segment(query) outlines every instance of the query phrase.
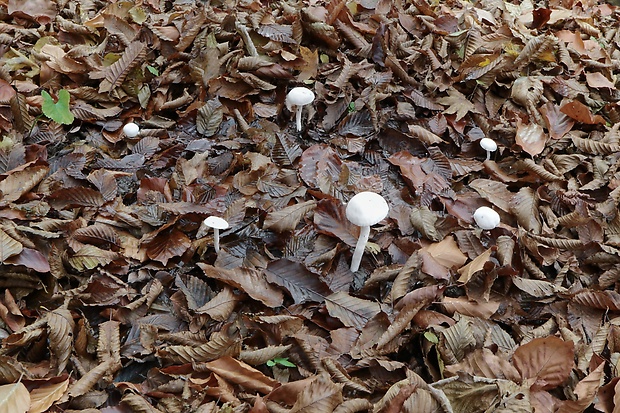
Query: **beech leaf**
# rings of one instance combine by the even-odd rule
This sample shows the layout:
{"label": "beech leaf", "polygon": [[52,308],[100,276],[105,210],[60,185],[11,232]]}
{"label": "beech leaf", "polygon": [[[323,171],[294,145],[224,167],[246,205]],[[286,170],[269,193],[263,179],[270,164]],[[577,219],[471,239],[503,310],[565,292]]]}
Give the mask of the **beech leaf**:
{"label": "beech leaf", "polygon": [[26,413],[30,407],[30,395],[23,383],[20,382],[13,384],[0,385],[0,413]]}
{"label": "beech leaf", "polygon": [[551,389],[561,385],[567,380],[571,371],[574,366],[574,346],[572,341],[565,341],[554,336],[543,338],[536,338],[529,342],[518,347],[513,356],[513,363],[521,375],[522,379],[534,379],[533,388]]}

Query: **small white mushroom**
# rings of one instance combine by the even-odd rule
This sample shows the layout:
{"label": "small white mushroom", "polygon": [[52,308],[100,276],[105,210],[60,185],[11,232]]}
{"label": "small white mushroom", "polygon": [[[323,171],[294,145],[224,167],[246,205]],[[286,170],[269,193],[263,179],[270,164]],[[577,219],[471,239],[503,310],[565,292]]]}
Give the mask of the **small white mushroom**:
{"label": "small white mushroom", "polygon": [[370,231],[370,226],[376,224],[382,220],[388,215],[389,207],[386,201],[381,195],[371,192],[361,192],[351,198],[346,208],[346,217],[352,223],[361,227],[359,237],[354,252],[350,268],[352,272],[358,271],[366,244],[368,240]]}
{"label": "small white mushroom", "polygon": [[313,102],[315,98],[314,93],[309,89],[302,87],[295,87],[287,94],[286,98],[285,103],[289,111],[292,111],[293,106],[296,107],[296,126],[298,132],[302,130],[301,120],[303,106],[307,105]]}
{"label": "small white mushroom", "polygon": [[473,217],[477,225],[484,230],[491,230],[497,227],[500,223],[500,217],[498,213],[489,207],[484,206],[480,207],[474,212]]}
{"label": "small white mushroom", "polygon": [[[220,249],[219,236],[219,231],[229,228],[228,222],[222,218],[215,216],[209,216],[203,221],[203,225],[210,228],[214,228],[214,247],[217,253]],[[199,229],[199,233],[201,232]]]}
{"label": "small white mushroom", "polygon": [[139,133],[139,127],[136,123],[132,122],[130,122],[125,125],[124,124],[123,131],[124,133],[127,137],[132,138],[138,135]]}
{"label": "small white mushroom", "polygon": [[497,150],[497,145],[495,141],[489,138],[482,138],[480,141],[480,146],[487,152],[487,156],[486,160],[489,160],[490,158],[491,153]]}

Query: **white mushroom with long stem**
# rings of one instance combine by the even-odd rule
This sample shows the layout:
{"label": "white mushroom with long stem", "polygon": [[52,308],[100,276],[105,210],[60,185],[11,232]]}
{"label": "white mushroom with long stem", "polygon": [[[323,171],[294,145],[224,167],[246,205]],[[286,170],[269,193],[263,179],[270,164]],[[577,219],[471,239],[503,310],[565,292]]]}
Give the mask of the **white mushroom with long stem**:
{"label": "white mushroom with long stem", "polygon": [[123,126],[123,132],[127,137],[131,138],[136,137],[139,133],[140,130],[138,125],[134,122],[130,122]]}
{"label": "white mushroom with long stem", "polygon": [[496,151],[497,149],[497,145],[495,141],[489,138],[482,138],[479,143],[482,148],[486,151],[487,155],[486,160],[490,160],[490,157],[491,153]]}
{"label": "white mushroom with long stem", "polygon": [[295,87],[287,94],[286,98],[285,103],[290,112],[294,106],[296,109],[296,127],[297,131],[301,131],[302,129],[301,119],[303,106],[307,105],[313,102],[315,98],[314,93],[310,89],[302,87]]}
{"label": "white mushroom with long stem", "polygon": [[353,255],[350,268],[352,272],[358,271],[364,251],[370,232],[370,226],[376,224],[382,220],[388,215],[389,207],[386,201],[381,195],[371,192],[361,192],[351,198],[346,207],[346,217],[352,223],[361,227],[360,232]]}
{"label": "white mushroom with long stem", "polygon": [[499,214],[495,211],[488,207],[484,206],[477,208],[473,215],[474,220],[479,227],[484,230],[491,230],[497,227],[501,222]]}
{"label": "white mushroom with long stem", "polygon": [[[220,248],[220,236],[219,231],[229,228],[229,224],[225,219],[215,216],[209,216],[203,221],[203,225],[209,228],[213,228],[214,232],[214,247],[216,252],[219,252]],[[199,228],[199,233],[203,232]]]}

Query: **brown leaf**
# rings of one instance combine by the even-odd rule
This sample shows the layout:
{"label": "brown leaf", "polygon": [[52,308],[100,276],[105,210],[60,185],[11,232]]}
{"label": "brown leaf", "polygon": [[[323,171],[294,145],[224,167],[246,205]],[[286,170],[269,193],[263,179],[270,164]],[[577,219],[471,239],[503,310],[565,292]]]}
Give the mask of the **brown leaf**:
{"label": "brown leaf", "polygon": [[589,73],[585,73],[587,85],[594,88],[604,88],[615,89],[615,85],[600,72]]}
{"label": "brown leaf", "polygon": [[476,107],[464,95],[454,88],[450,88],[448,91],[448,96],[439,98],[438,97],[437,102],[445,106],[449,107],[443,111],[444,114],[456,114],[456,120],[458,121],[469,113],[477,113]]}
{"label": "brown leaf", "polygon": [[348,245],[353,247],[356,245],[359,234],[359,228],[351,223],[346,217],[346,207],[336,200],[330,199],[323,199],[318,203],[314,213],[314,223],[318,232],[339,238]]}
{"label": "brown leaf", "polygon": [[100,192],[86,187],[79,187],[75,188],[67,188],[58,190],[52,193],[49,198],[53,207],[57,209],[64,209],[68,207],[98,207],[104,205],[104,200]]}
{"label": "brown leaf", "polygon": [[469,263],[458,270],[460,277],[458,281],[463,283],[467,283],[471,280],[475,273],[483,270],[486,263],[489,262],[491,255],[493,251],[493,248],[489,248]]}
{"label": "brown leaf", "polygon": [[572,299],[573,302],[584,306],[607,311],[620,311],[620,293],[608,290],[602,291],[589,290],[585,289],[575,294]]}
{"label": "brown leaf", "polygon": [[515,142],[522,147],[522,149],[530,155],[535,156],[541,153],[544,149],[548,138],[543,128],[539,125],[535,123],[523,124],[519,123],[517,129],[515,138]]}
{"label": "brown leaf", "polygon": [[542,229],[542,224],[539,215],[539,199],[537,193],[529,187],[525,187],[520,189],[518,193],[513,196],[510,202],[510,211],[515,215],[520,226],[524,228],[529,232],[536,234],[540,233]]}
{"label": "brown leaf", "polygon": [[23,245],[10,236],[5,232],[0,229],[0,262],[4,262],[10,257],[16,256],[21,253],[23,249]]}
{"label": "brown leaf", "polygon": [[490,318],[499,308],[501,303],[498,301],[473,301],[463,297],[456,298],[448,297],[442,297],[442,304],[443,306],[450,315],[457,312],[464,315],[486,319]]}
{"label": "brown leaf", "polygon": [[31,404],[28,413],[42,413],[48,410],[54,403],[62,398],[69,385],[69,379],[67,379],[57,383],[53,383],[41,386],[34,389],[30,392],[30,398]]}
{"label": "brown leaf", "polygon": [[605,124],[605,121],[603,117],[599,115],[593,115],[589,107],[578,101],[574,100],[565,104],[561,106],[560,111],[576,121],[581,123],[588,124]]}
{"label": "brown leaf", "polygon": [[431,244],[425,249],[433,258],[436,261],[440,264],[448,268],[458,268],[464,265],[467,260],[467,256],[462,253],[452,236],[447,236],[440,242]]}
{"label": "brown leaf", "polygon": [[64,370],[72,353],[73,345],[73,331],[75,325],[70,311],[65,309],[57,309],[47,314],[47,319],[49,346],[52,357],[53,366],[58,374]]}
{"label": "brown leaf", "polygon": [[21,252],[18,254],[10,257],[3,262],[13,265],[22,265],[26,267],[41,273],[50,272],[50,265],[46,257],[42,253],[37,250],[29,248],[23,248]]}
{"label": "brown leaf", "polygon": [[103,362],[92,368],[78,380],[71,384],[68,391],[68,395],[72,397],[77,397],[85,394],[93,388],[99,380],[101,380],[105,375],[110,373],[113,363],[111,359]]}
{"label": "brown leaf", "polygon": [[411,322],[417,313],[429,303],[423,301],[421,302],[412,303],[401,308],[394,318],[394,320],[385,332],[381,336],[377,342],[377,348],[380,349],[385,346],[398,336],[403,333],[403,331],[409,328]]}
{"label": "brown leaf", "polygon": [[71,255],[68,259],[69,264],[78,271],[83,271],[93,269],[99,266],[105,266],[118,258],[118,254],[116,252],[104,250],[91,245],[86,245],[76,252],[77,253]]}
{"label": "brown leaf", "polygon": [[354,327],[361,330],[371,318],[378,314],[381,310],[380,304],[375,302],[354,297],[344,292],[338,292],[331,295],[326,298],[326,304],[327,310],[331,316],[339,319],[345,326]]}
{"label": "brown leaf", "polygon": [[0,193],[2,194],[2,198],[0,201],[0,205],[4,205],[17,200],[34,188],[47,174],[50,170],[45,166],[34,166],[23,170],[14,172],[7,177],[7,178],[0,182]]}
{"label": "brown leaf", "polygon": [[342,392],[343,385],[334,384],[327,376],[321,375],[314,380],[299,394],[297,399],[289,413],[332,413],[336,407],[343,401]]}
{"label": "brown leaf", "polygon": [[191,240],[183,233],[180,231],[174,230],[169,233],[161,233],[147,243],[145,244],[147,256],[152,259],[160,262],[165,265],[167,264],[170,259],[180,256],[191,246]]}
{"label": "brown leaf", "polygon": [[124,50],[124,52],[120,59],[115,62],[111,65],[100,71],[93,72],[89,75],[93,79],[104,79],[100,84],[99,89],[99,93],[109,92],[122,84],[132,69],[144,59],[147,53],[148,49],[146,44],[139,41],[132,41]]}
{"label": "brown leaf", "polygon": [[226,321],[233,311],[236,305],[239,301],[239,297],[237,297],[229,287],[225,287],[214,297],[202,306],[194,311],[199,314],[205,313],[215,320],[220,321]]}
{"label": "brown leaf", "polygon": [[574,393],[577,397],[577,400],[568,400],[564,401],[561,410],[562,412],[571,413],[582,413],[586,408],[592,404],[602,384],[605,377],[604,371],[605,363],[601,362],[597,368],[593,370],[575,386]]}
{"label": "brown leaf", "polygon": [[280,384],[278,381],[266,376],[260,371],[255,369],[243,362],[236,360],[229,356],[225,356],[204,364],[208,369],[232,383],[240,385],[246,389],[259,392],[263,394],[267,394]]}
{"label": "brown leaf", "polygon": [[546,123],[550,138],[555,139],[560,139],[571,130],[574,125],[575,121],[560,111],[560,107],[550,102],[548,102],[540,108],[540,111],[543,116]]}
{"label": "brown leaf", "polygon": [[267,281],[285,288],[292,296],[296,304],[299,304],[306,301],[323,302],[326,296],[330,295],[331,292],[325,283],[319,279],[318,275],[311,272],[302,264],[285,259],[282,259],[270,262],[265,271]]}
{"label": "brown leaf", "polygon": [[568,378],[570,373],[574,366],[574,345],[572,341],[565,341],[554,336],[543,338],[537,338],[517,348],[513,356],[513,363],[521,375],[524,380],[529,379],[534,379],[531,387],[543,389],[551,389],[562,385]]}
{"label": "brown leaf", "polygon": [[233,287],[241,289],[251,297],[261,302],[268,307],[278,307],[282,305],[284,298],[281,291],[271,286],[260,271],[247,268],[236,268],[230,270],[216,267],[203,263],[196,264],[202,269],[207,277],[222,281]]}
{"label": "brown leaf", "polygon": [[316,201],[311,200],[286,207],[280,210],[268,213],[264,222],[264,229],[271,229],[278,232],[293,231],[299,222],[306,214],[314,209],[317,205]]}
{"label": "brown leaf", "polygon": [[158,357],[178,363],[184,363],[207,362],[226,356],[235,357],[239,355],[241,343],[237,334],[229,334],[226,330],[211,334],[208,341],[202,344],[196,346],[184,345],[174,345],[161,347],[157,352]]}

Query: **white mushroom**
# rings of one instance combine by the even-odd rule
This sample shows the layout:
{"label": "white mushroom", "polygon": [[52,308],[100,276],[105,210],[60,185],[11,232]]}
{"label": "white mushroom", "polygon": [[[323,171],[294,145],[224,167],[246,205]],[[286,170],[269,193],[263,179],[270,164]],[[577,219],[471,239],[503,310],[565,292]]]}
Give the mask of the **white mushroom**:
{"label": "white mushroom", "polygon": [[487,152],[487,156],[486,160],[490,159],[491,152],[493,152],[497,150],[497,145],[495,141],[489,138],[482,138],[480,141],[480,146]]}
{"label": "white mushroom", "polygon": [[346,208],[346,217],[352,223],[361,227],[359,237],[354,252],[350,268],[352,272],[358,271],[366,244],[368,240],[371,226],[381,221],[388,215],[389,207],[386,201],[381,195],[371,192],[361,192],[351,198]]}
{"label": "white mushroom", "polygon": [[301,122],[302,110],[303,106],[307,105],[313,102],[315,98],[314,93],[309,89],[302,87],[295,87],[287,94],[285,103],[290,112],[295,105],[296,109],[296,126],[298,132],[302,130]]}
{"label": "white mushroom", "polygon": [[500,223],[500,217],[498,213],[489,207],[484,206],[480,207],[474,212],[473,217],[477,225],[484,230],[491,230],[497,227]]}
{"label": "white mushroom", "polygon": [[[203,221],[203,225],[210,228],[214,228],[214,247],[217,253],[220,249],[219,240],[219,231],[229,228],[228,222],[222,218],[215,216],[209,216]],[[199,233],[201,232],[199,228]]]}
{"label": "white mushroom", "polygon": [[138,135],[139,133],[139,127],[136,123],[132,122],[130,122],[125,125],[124,124],[123,131],[124,133],[127,137],[132,138]]}

